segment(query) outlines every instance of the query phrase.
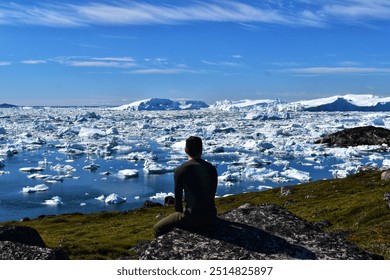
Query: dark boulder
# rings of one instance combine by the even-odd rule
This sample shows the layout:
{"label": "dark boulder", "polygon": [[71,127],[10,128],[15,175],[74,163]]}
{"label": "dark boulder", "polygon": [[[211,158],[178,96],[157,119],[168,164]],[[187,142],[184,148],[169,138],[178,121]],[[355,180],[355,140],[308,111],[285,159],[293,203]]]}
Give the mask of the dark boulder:
{"label": "dark boulder", "polygon": [[37,231],[33,228],[24,226],[19,226],[12,225],[8,226],[1,226],[0,229],[0,241],[9,241],[21,243],[32,246],[46,247],[46,245],[41,237]]}
{"label": "dark boulder", "polygon": [[340,234],[323,232],[320,228],[293,214],[279,206],[271,204],[264,204],[259,206],[245,205],[218,217],[215,226],[191,231],[176,229],[149,242],[140,244],[133,249],[139,254],[139,259],[146,260],[153,259],[157,260],[174,259],[191,259],[195,260],[210,259],[230,260],[235,259],[277,259],[349,259],[358,260],[383,259],[382,257],[371,254],[362,250],[355,245],[349,242]]}
{"label": "dark boulder", "polygon": [[0,226],[0,260],[51,260],[68,259],[64,252],[60,250],[48,248],[39,234],[35,229],[28,227],[11,225],[9,226]]}
{"label": "dark boulder", "polygon": [[174,197],[172,196],[166,196],[164,199],[164,206],[174,205]]}
{"label": "dark boulder", "polygon": [[148,208],[156,207],[160,207],[164,206],[160,203],[155,202],[148,200],[144,201],[144,202],[142,206],[142,208]]}
{"label": "dark boulder", "polygon": [[383,128],[371,126],[366,126],[362,127],[358,127],[346,129],[326,136],[314,142],[317,144],[328,144],[328,146],[346,147],[350,146],[367,145],[380,145],[385,144],[390,145],[390,130]]}

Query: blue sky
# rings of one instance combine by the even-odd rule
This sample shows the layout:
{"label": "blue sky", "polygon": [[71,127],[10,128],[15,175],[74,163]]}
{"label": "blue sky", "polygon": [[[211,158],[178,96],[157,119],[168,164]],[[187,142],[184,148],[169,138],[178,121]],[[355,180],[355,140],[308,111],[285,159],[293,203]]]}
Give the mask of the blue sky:
{"label": "blue sky", "polygon": [[260,99],[277,98],[288,101],[316,98],[348,93],[365,94],[370,93],[381,96],[390,96],[390,1],[386,0],[274,0],[254,1],[244,0],[178,1],[170,0],[152,1],[124,0],[102,1],[97,0],[29,1],[14,0],[0,2],[0,103],[9,103],[21,105],[119,105],[150,97],[195,99],[211,103],[217,100]]}

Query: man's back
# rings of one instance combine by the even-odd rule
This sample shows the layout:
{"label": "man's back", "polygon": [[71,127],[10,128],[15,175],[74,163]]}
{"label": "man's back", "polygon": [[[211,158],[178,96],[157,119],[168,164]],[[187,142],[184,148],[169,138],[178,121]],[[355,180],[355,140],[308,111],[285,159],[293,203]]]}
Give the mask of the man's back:
{"label": "man's back", "polygon": [[189,160],[177,168],[174,175],[175,185],[175,210],[182,213],[182,197],[183,189],[185,194],[186,208],[195,211],[215,211],[215,205],[214,200],[218,182],[218,176],[215,167],[201,158]]}

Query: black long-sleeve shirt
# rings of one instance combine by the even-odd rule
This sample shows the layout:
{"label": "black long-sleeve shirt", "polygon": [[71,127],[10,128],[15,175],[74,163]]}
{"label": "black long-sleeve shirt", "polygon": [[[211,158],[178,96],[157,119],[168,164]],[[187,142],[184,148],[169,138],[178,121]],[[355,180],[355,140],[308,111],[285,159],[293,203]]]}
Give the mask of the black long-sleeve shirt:
{"label": "black long-sleeve shirt", "polygon": [[194,212],[215,211],[215,204],[214,200],[218,183],[218,175],[215,167],[210,163],[202,159],[192,159],[187,161],[177,168],[174,173],[174,180],[175,184],[174,188],[175,198],[175,211],[179,212],[183,212],[182,197],[183,199],[183,189],[185,196],[186,208],[190,209]]}

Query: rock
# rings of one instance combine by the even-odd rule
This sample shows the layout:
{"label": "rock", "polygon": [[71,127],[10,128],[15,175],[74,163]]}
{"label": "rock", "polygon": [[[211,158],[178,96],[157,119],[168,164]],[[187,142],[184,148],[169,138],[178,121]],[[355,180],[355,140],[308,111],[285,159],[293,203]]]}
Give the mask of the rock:
{"label": "rock", "polygon": [[383,171],[381,174],[381,180],[390,180],[390,170],[385,170],[387,171]]}
{"label": "rock", "polygon": [[31,246],[20,243],[9,241],[0,241],[0,260],[54,260],[67,259],[64,254],[57,250],[35,246]]}
{"label": "rock", "polygon": [[326,220],[323,220],[319,221],[313,224],[316,226],[320,228],[321,229],[326,228],[324,227],[328,227],[332,225],[330,221]]}
{"label": "rock", "polygon": [[149,242],[138,245],[133,249],[139,254],[139,259],[144,260],[189,259],[193,260],[214,259],[224,260],[241,259],[274,259],[278,260],[293,259],[361,259],[365,260],[383,258],[369,253],[362,250],[355,245],[347,241],[339,234],[324,232],[318,227],[295,215],[283,208],[273,204],[265,204],[257,206],[248,205],[219,216],[214,226],[193,231],[188,231],[181,229],[176,229]]}
{"label": "rock", "polygon": [[10,226],[0,226],[0,260],[63,260],[68,259],[64,252],[60,250],[48,248],[37,231],[34,229],[29,227],[12,225]]}
{"label": "rock", "polygon": [[172,196],[166,196],[164,199],[164,206],[174,205],[174,197]]}
{"label": "rock", "polygon": [[145,201],[144,202],[142,206],[142,208],[160,207],[164,206],[161,203],[153,202],[149,200],[147,200]]}
{"label": "rock", "polygon": [[1,226],[0,229],[0,241],[9,241],[21,243],[33,246],[46,247],[46,245],[41,237],[38,232],[34,229],[30,227],[22,226],[18,226],[12,225],[10,226]]}
{"label": "rock", "polygon": [[327,144],[330,146],[346,147],[350,146],[367,145],[375,145],[390,144],[390,130],[383,128],[371,126],[365,126],[363,127],[358,127],[346,129],[326,136],[319,140],[315,141],[316,144]]}
{"label": "rock", "polygon": [[384,200],[386,200],[388,204],[387,207],[390,211],[390,193],[388,192],[387,191],[384,195]]}
{"label": "rock", "polygon": [[293,192],[292,187],[281,187],[280,190],[280,196],[288,196],[292,194]]}

